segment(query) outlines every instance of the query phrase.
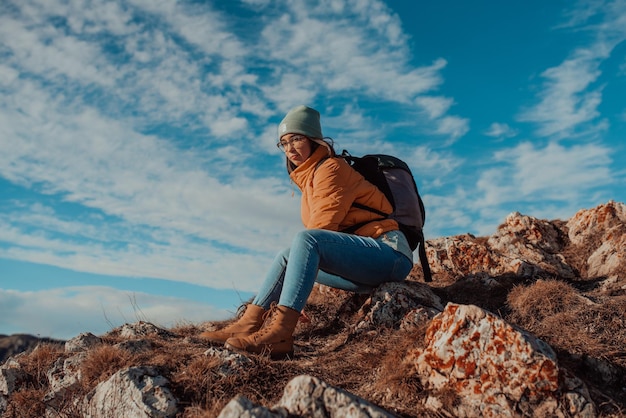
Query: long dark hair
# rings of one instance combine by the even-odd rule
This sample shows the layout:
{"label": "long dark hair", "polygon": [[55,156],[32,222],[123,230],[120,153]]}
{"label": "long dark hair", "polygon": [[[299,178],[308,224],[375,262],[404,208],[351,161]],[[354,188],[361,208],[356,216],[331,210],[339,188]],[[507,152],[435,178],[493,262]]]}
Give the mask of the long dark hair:
{"label": "long dark hair", "polygon": [[[334,148],[334,141],[331,137],[317,138],[313,138],[307,137],[311,142],[311,155],[315,152],[320,145],[326,147],[329,153],[330,157],[336,157],[336,152]],[[297,166],[290,161],[286,156],[286,167],[289,174],[296,169]]]}

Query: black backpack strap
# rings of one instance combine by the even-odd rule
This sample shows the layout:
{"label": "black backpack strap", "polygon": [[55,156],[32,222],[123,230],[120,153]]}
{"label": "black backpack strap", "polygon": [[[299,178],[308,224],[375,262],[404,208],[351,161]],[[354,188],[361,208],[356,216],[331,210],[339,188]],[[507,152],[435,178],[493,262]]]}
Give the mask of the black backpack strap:
{"label": "black backpack strap", "polygon": [[[374,213],[381,216],[385,219],[389,217],[391,215],[389,214],[371,207],[361,204],[357,202],[353,202],[352,206],[361,209]],[[372,221],[368,221],[370,222],[374,221],[373,219]]]}
{"label": "black backpack strap", "polygon": [[424,236],[422,230],[419,233],[419,239],[418,252],[420,261],[424,275],[424,279],[427,283],[432,281],[432,276],[425,249],[425,241]]}

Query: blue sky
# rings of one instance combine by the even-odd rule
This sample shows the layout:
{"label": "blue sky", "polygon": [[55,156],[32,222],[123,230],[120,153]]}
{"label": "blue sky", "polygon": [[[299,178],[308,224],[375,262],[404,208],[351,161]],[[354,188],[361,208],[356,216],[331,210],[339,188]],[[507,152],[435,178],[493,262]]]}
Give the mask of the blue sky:
{"label": "blue sky", "polygon": [[143,319],[165,326],[226,318],[257,289],[274,255],[300,228],[299,195],[285,173],[283,157],[276,147],[276,125],[291,107],[304,103],[320,110],[324,133],[353,154],[380,152],[401,156],[412,168],[427,207],[426,238],[468,233],[491,235],[507,214],[516,211],[541,218],[566,220],[578,210],[614,200],[625,202],[626,57],[626,1],[384,1],[366,0],[292,1],[47,0],[3,0],[0,11],[0,334],[25,333],[64,339],[85,331],[101,334],[125,322]]}

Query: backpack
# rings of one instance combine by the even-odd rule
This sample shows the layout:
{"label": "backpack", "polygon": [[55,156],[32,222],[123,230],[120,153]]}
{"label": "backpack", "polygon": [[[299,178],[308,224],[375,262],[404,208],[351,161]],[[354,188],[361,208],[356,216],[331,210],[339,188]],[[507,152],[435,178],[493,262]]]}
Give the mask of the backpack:
{"label": "backpack", "polygon": [[[354,169],[361,174],[364,178],[382,191],[392,205],[394,210],[390,215],[377,210],[354,202],[354,206],[379,214],[384,218],[391,218],[397,221],[401,230],[406,237],[411,249],[415,250],[419,246],[418,252],[426,283],[432,281],[432,277],[426,254],[423,228],[425,221],[425,207],[410,169],[405,162],[393,156],[380,154],[366,155],[362,157],[354,157],[344,150],[341,155],[350,165]],[[364,225],[356,225],[344,232],[352,232]]]}

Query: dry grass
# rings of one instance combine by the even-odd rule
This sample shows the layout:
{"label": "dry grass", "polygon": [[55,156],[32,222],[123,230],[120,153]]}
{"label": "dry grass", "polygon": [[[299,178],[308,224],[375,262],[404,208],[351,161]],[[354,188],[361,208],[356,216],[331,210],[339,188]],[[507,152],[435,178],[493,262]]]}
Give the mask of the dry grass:
{"label": "dry grass", "polygon": [[129,352],[120,349],[114,346],[106,345],[101,345],[88,351],[87,357],[82,361],[81,366],[82,383],[87,390],[91,389],[101,382],[106,380],[118,371],[133,365],[135,358]]}
{"label": "dry grass", "polygon": [[526,329],[547,342],[557,351],[561,364],[574,372],[586,382],[590,389],[592,396],[601,410],[601,416],[614,417],[626,417],[626,402],[623,389],[626,385],[626,296],[598,298],[594,301],[579,293],[574,286],[562,281],[552,280],[546,281],[540,280],[529,286],[518,286],[509,294],[508,301],[511,308],[509,320]]}
{"label": "dry grass", "polygon": [[43,389],[26,388],[15,393],[11,397],[11,402],[6,412],[2,417],[21,418],[31,418],[44,416],[46,408],[46,404],[43,400],[46,393],[47,392]]}
{"label": "dry grass", "polygon": [[29,377],[28,381],[28,385],[36,390],[47,387],[48,381],[46,373],[50,369],[57,359],[61,356],[63,352],[62,348],[54,344],[45,343],[40,345],[27,356],[23,356],[18,359],[23,369]]}
{"label": "dry grass", "polygon": [[[423,346],[426,327],[410,333],[395,333],[389,336],[388,344],[384,345],[380,361],[375,378],[370,386],[364,392],[368,397],[378,404],[385,405],[386,409],[400,416],[409,416],[422,409],[421,402],[424,396],[424,390],[414,365],[405,360],[407,353]],[[429,411],[423,411],[421,416],[431,416]]]}
{"label": "dry grass", "polygon": [[46,373],[63,353],[58,344],[43,343],[27,355],[18,356],[18,360],[26,376],[25,380],[21,384],[21,389],[11,396],[11,401],[4,416],[14,418],[39,417],[44,415],[46,405],[43,400],[48,388],[48,379]]}
{"label": "dry grass", "polygon": [[517,287],[509,294],[508,301],[512,310],[509,319],[545,340],[555,348],[574,354],[583,354],[596,358],[605,358],[615,362],[619,366],[626,367],[626,297],[615,297],[595,302],[583,296],[572,286],[564,282],[555,280],[545,281],[541,280],[527,287]]}

